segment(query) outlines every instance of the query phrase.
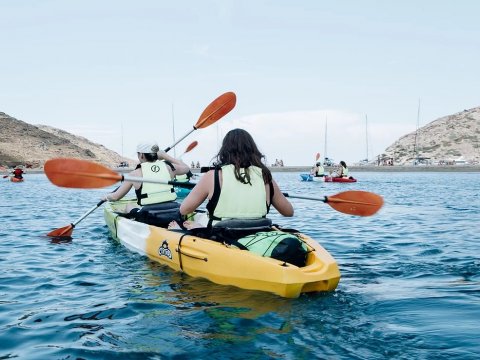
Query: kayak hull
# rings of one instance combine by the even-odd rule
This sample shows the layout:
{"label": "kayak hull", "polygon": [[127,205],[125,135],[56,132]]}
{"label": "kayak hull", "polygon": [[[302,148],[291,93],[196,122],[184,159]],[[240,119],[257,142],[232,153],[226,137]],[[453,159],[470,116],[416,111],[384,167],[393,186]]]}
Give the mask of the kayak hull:
{"label": "kayak hull", "polygon": [[348,183],[357,182],[357,180],[356,179],[351,177],[349,178],[343,178],[326,176],[324,181],[327,182],[333,182]]}
{"label": "kayak hull", "polygon": [[300,234],[300,238],[305,242],[311,251],[308,255],[306,266],[301,268],[269,257],[263,257],[254,253],[218,242],[192,235],[180,230],[170,230],[134,221],[118,215],[115,211],[121,211],[125,206],[125,202],[121,202],[107,203],[104,209],[104,218],[112,237],[131,250],[147,256],[151,259],[174,270],[183,272],[193,277],[205,278],[217,284],[234,286],[244,289],[263,291],[273,293],[286,298],[295,298],[306,292],[333,291],[337,286],[340,278],[340,274],[337,263],[329,253],[318,243],[306,235]]}
{"label": "kayak hull", "polygon": [[312,182],[310,181],[320,182],[324,182],[325,177],[323,176],[315,176],[310,174],[304,173],[302,174],[300,174],[301,180],[301,181],[305,181]]}
{"label": "kayak hull", "polygon": [[306,174],[307,173],[303,174],[300,174],[301,180],[304,181],[313,181],[313,176],[310,174]]}
{"label": "kayak hull", "polygon": [[174,187],[175,192],[177,196],[177,198],[185,198],[191,191],[191,189],[184,188],[180,187]]}
{"label": "kayak hull", "polygon": [[10,179],[11,182],[22,182],[25,180],[22,178],[18,178],[11,176]]}

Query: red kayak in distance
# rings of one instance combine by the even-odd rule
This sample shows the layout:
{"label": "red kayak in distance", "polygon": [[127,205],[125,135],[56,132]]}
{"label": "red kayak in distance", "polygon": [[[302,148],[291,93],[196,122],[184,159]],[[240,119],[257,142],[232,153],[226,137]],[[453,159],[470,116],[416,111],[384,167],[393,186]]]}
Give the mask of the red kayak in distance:
{"label": "red kayak in distance", "polygon": [[348,183],[357,182],[357,180],[355,178],[351,177],[346,178],[344,177],[337,177],[325,176],[324,178],[325,182],[337,182]]}
{"label": "red kayak in distance", "polygon": [[10,181],[13,182],[22,182],[25,180],[22,178],[10,177]]}

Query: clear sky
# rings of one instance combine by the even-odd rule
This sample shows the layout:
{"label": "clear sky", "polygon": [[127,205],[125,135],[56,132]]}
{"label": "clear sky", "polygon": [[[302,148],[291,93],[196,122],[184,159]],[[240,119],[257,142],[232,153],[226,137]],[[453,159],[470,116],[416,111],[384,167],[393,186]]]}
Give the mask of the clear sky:
{"label": "clear sky", "polygon": [[131,158],[135,158],[135,145],[143,139],[155,139],[164,148],[173,144],[173,124],[177,139],[190,130],[206,106],[223,92],[232,91],[237,94],[237,104],[234,110],[216,124],[194,132],[176,148],[177,157],[193,139],[199,141],[198,147],[183,158],[187,162],[199,160],[203,166],[213,157],[224,134],[231,128],[240,127],[250,131],[269,164],[280,158],[287,165],[312,165],[316,152],[351,164],[367,157],[371,158],[381,153],[398,138],[416,129],[418,104],[420,99],[420,127],[440,117],[480,105],[480,0],[399,1],[247,0],[169,0],[0,0],[0,111],[28,123],[50,125],[90,139]]}

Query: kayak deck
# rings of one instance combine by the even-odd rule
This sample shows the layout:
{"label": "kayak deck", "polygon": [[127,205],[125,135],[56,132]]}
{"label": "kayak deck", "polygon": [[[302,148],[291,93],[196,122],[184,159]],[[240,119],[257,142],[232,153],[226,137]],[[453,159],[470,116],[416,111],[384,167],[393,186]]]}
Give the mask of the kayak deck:
{"label": "kayak deck", "polygon": [[332,291],[337,287],[340,277],[340,273],[336,262],[330,254],[314,240],[303,234],[298,234],[301,240],[306,244],[309,249],[306,266],[299,267],[268,257],[263,257],[252,252],[211,240],[192,235],[187,231],[171,230],[142,223],[120,216],[116,212],[122,211],[127,202],[121,201],[113,203],[107,203],[104,209],[104,217],[112,237],[131,250],[147,256],[155,261],[165,265],[176,271],[181,271],[191,276],[204,278],[221,285],[230,285],[245,289],[271,292],[283,297],[294,298],[306,292]]}

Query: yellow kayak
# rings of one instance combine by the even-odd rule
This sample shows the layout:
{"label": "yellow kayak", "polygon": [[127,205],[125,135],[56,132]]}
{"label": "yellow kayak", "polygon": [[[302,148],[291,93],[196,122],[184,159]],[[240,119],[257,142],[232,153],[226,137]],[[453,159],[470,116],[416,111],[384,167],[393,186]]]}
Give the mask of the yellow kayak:
{"label": "yellow kayak", "polygon": [[295,298],[306,292],[333,291],[337,286],[340,278],[340,274],[336,261],[318,242],[303,234],[296,234],[299,238],[307,246],[308,252],[305,266],[300,267],[269,257],[262,256],[247,250],[242,250],[234,246],[197,236],[188,231],[178,230],[171,230],[135,221],[119,215],[132,200],[122,201],[115,202],[107,202],[104,208],[104,217],[112,237],[131,250],[143,254],[156,261],[167,266],[176,271],[181,271],[193,277],[205,278],[217,284],[234,286],[244,289],[263,291],[273,293],[283,297]]}

